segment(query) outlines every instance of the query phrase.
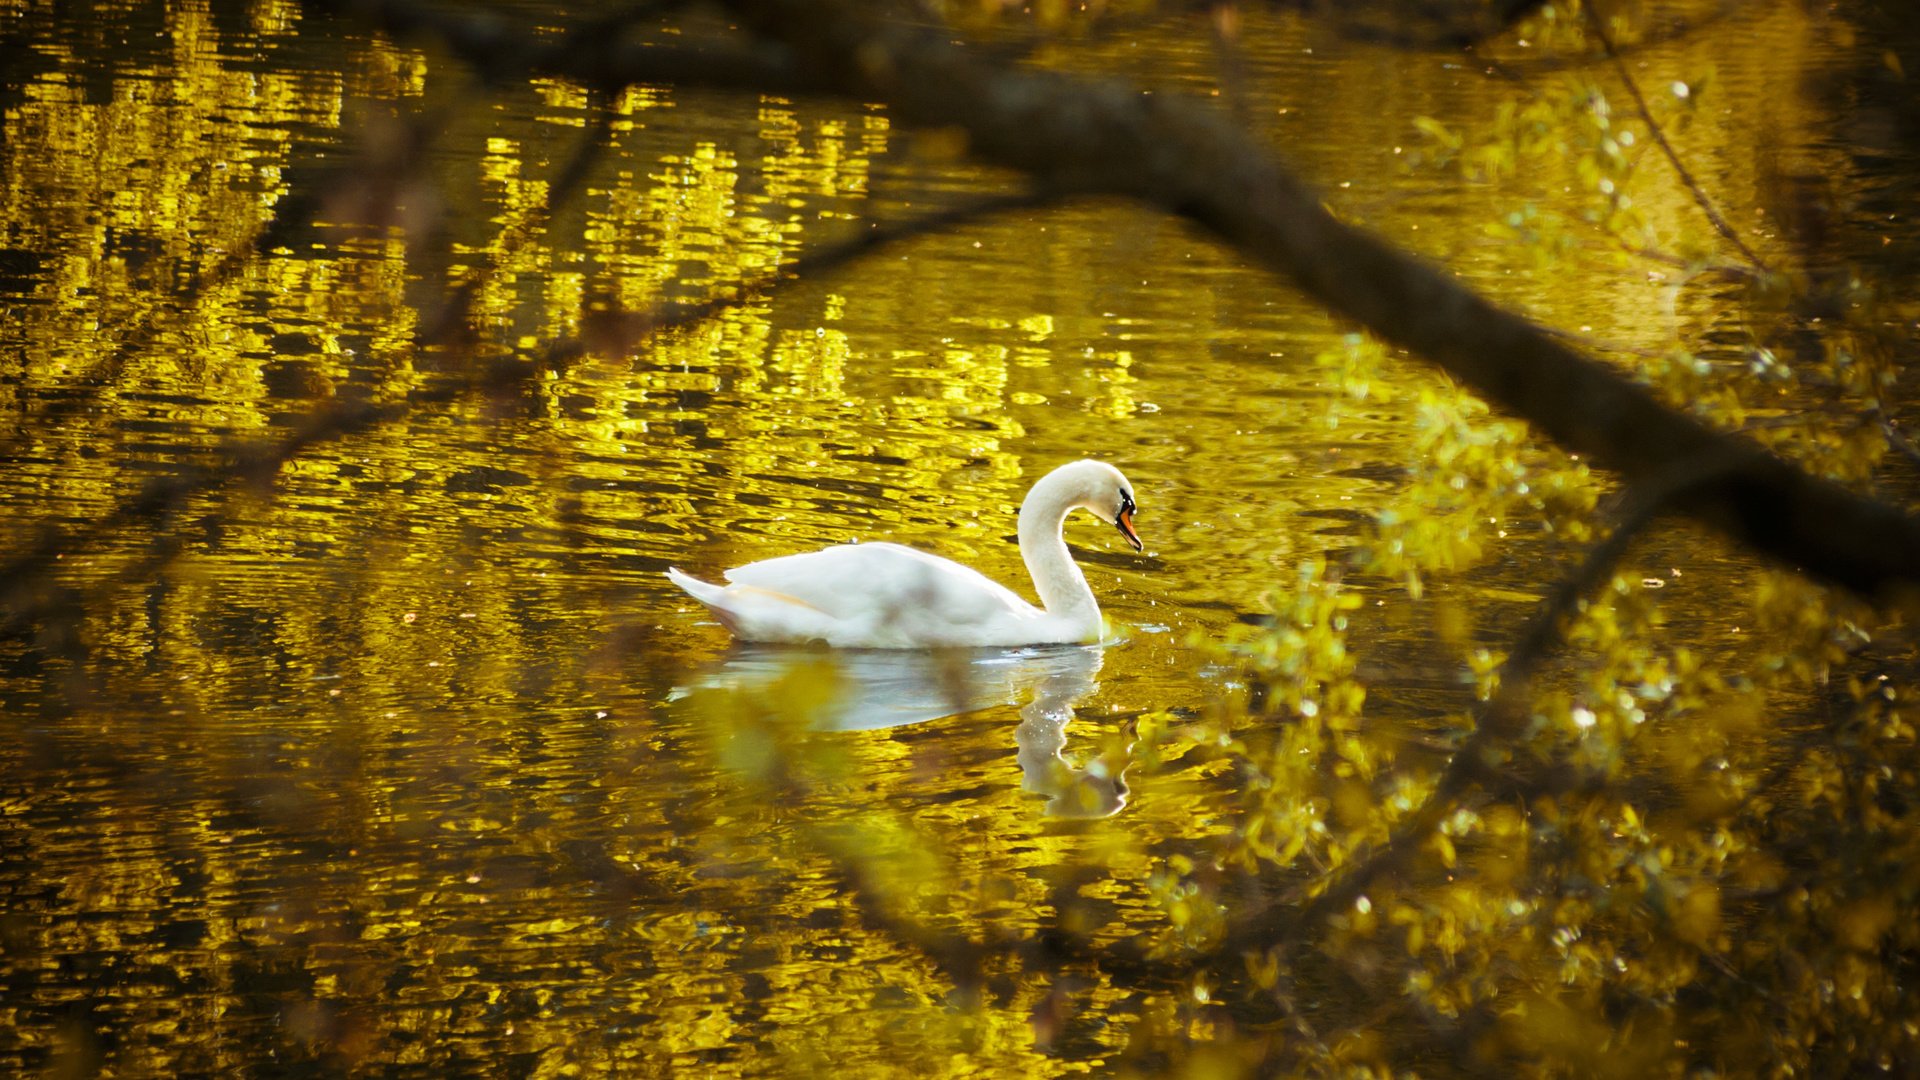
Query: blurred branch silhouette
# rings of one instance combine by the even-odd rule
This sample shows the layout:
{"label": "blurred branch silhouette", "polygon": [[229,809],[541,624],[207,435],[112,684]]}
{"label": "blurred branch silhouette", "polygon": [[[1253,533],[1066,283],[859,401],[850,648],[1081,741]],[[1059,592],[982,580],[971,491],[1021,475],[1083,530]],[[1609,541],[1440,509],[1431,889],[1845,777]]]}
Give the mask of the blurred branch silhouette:
{"label": "blurred branch silhouette", "polygon": [[[1476,294],[1436,267],[1326,213],[1315,194],[1258,139],[1206,105],[1165,95],[1140,96],[1125,85],[984,62],[965,46],[920,25],[877,18],[863,8],[818,0],[742,4],[736,14],[752,35],[704,25],[695,45],[659,46],[609,33],[603,46],[579,50],[533,49],[530,65],[593,85],[655,81],[768,92],[808,91],[884,101],[907,123],[964,131],[976,157],[1023,171],[1042,193],[1129,196],[1191,220],[1227,245],[1284,277],[1333,312],[1439,365],[1576,453],[1589,454],[1630,481],[1660,476],[1676,462],[1709,455],[1735,464],[1676,511],[1791,565],[1869,596],[1920,584],[1920,519],[1806,473],[1735,435],[1722,434],[1662,405],[1644,390],[1566,345],[1558,336]],[[432,27],[476,56],[491,57],[507,47],[467,19],[442,15],[432,22],[408,4],[373,3],[356,8],[395,27]]]}
{"label": "blurred branch silhouette", "polygon": [[[1591,545],[1573,569],[1561,577],[1514,639],[1500,670],[1498,692],[1476,712],[1470,736],[1454,751],[1431,797],[1397,826],[1393,835],[1377,849],[1361,858],[1331,885],[1302,904],[1303,897],[1288,897],[1282,902],[1299,910],[1280,934],[1252,919],[1237,932],[1243,947],[1267,947],[1283,955],[1328,917],[1352,905],[1380,876],[1394,874],[1452,811],[1470,786],[1502,779],[1498,761],[1522,733],[1530,715],[1535,675],[1560,640],[1563,625],[1583,602],[1610,578],[1631,543],[1677,502],[1719,479],[1732,461],[1707,459],[1678,463],[1668,476],[1647,481],[1623,491],[1608,535]],[[1586,780],[1578,774],[1550,774],[1552,782],[1505,793],[1508,798],[1563,794]]]}
{"label": "blurred branch silhouette", "polygon": [[[504,359],[488,362],[468,378],[451,380],[394,402],[340,401],[302,417],[292,433],[268,445],[231,448],[223,462],[154,479],[136,496],[120,503],[111,514],[67,531],[47,527],[35,541],[0,567],[0,636],[18,635],[51,612],[70,606],[74,598],[64,590],[46,590],[45,576],[57,560],[133,523],[162,521],[183,510],[191,498],[240,484],[267,485],[286,463],[316,445],[358,434],[421,410],[467,398],[505,396],[537,379],[543,371],[562,369],[587,351],[616,355],[639,347],[655,335],[698,324],[798,277],[827,272],[887,246],[1041,202],[1036,194],[1017,193],[970,202],[903,222],[872,222],[848,239],[819,248],[755,281],[734,283],[695,305],[665,302],[643,313],[612,308],[591,313],[583,322],[583,337],[551,341],[534,360]],[[470,279],[446,298],[430,323],[433,335],[424,340],[446,343],[465,325],[470,299],[484,275]],[[178,552],[178,545],[167,545],[167,559]],[[141,573],[151,572],[155,564],[147,562]]]}
{"label": "blurred branch silhouette", "polygon": [[1258,140],[1208,109],[1161,95],[1143,98],[1121,86],[1026,70],[997,70],[975,63],[965,49],[917,29],[863,19],[849,9],[796,1],[753,5],[741,18],[791,47],[807,75],[831,90],[888,101],[908,122],[963,128],[978,156],[1025,171],[1048,190],[1127,195],[1186,217],[1244,255],[1277,272],[1332,311],[1438,364],[1573,451],[1590,454],[1631,481],[1658,476],[1677,462],[1708,455],[1737,463],[1676,510],[1792,565],[1869,595],[1920,584],[1920,519],[1805,473],[1738,437],[1721,434],[1659,404],[1650,394],[1566,346],[1556,336],[1478,296],[1442,272],[1373,235],[1340,222]]}
{"label": "blurred branch silhouette", "polygon": [[[359,434],[412,413],[466,398],[508,395],[545,371],[563,367],[587,349],[621,353],[655,334],[695,324],[801,274],[823,273],[885,245],[962,226],[972,220],[1037,204],[1039,195],[1018,193],[978,200],[901,223],[872,222],[851,237],[817,250],[756,282],[736,282],[699,304],[663,304],[651,312],[600,310],[585,320],[586,338],[551,341],[535,361],[495,360],[460,378],[392,402],[340,400],[298,419],[290,433],[271,444],[231,446],[216,463],[157,477],[107,515],[65,530],[50,525],[0,565],[0,637],[26,634],[38,620],[73,609],[77,596],[46,578],[56,562],[133,523],[157,523],[182,514],[193,498],[243,484],[266,486],[285,464],[313,446]],[[383,229],[394,209],[393,193],[407,185],[433,132],[445,126],[445,116],[429,114],[407,125],[400,154],[390,136],[366,168],[310,174],[307,186],[282,199],[251,247],[229,254],[174,294],[169,312],[190,308],[200,293],[237,273],[248,260],[311,228],[308,219],[324,205],[360,228]],[[531,74],[565,56],[570,65],[596,52],[582,45],[603,41],[631,15],[591,19],[545,47],[529,47],[524,36],[493,20],[439,15],[405,4],[371,5],[391,32],[438,34],[483,68],[489,82]],[[423,321],[417,345],[463,352],[475,336],[467,326],[475,293],[497,270],[498,261],[536,235],[541,223],[530,217],[509,227],[506,245],[459,283]],[[151,341],[153,325],[136,330],[82,381],[92,391],[66,397],[24,422],[12,445],[84,408],[94,393],[111,386],[126,363]],[[574,196],[604,145],[606,113],[600,110],[547,191],[547,216]],[[159,544],[121,576],[136,580],[170,561],[183,547],[177,540]],[[679,58],[709,74],[727,67],[705,51]],[[318,192],[329,181],[345,182],[322,196]],[[219,514],[195,519],[216,524]]]}
{"label": "blurred branch silhouette", "polygon": [[[431,37],[457,52],[491,86],[537,74],[569,78],[604,95],[638,82],[770,93],[815,93],[886,102],[907,123],[964,131],[973,155],[1024,172],[1031,189],[869,229],[808,255],[760,281],[734,283],[699,304],[589,313],[580,339],[549,342],[536,361],[502,361],[399,402],[339,402],[312,413],[275,444],[235,449],[219,464],[158,479],[99,521],[70,532],[50,529],[0,569],[6,632],[17,633],[70,597],[38,587],[55,560],[122,526],[178,514],[192,498],[241,483],[265,484],[291,459],[311,447],[470,395],[503,394],[587,351],[623,353],[663,330],[694,324],[786,279],[826,272],[883,244],[954,228],[981,217],[1076,195],[1124,195],[1187,218],[1224,244],[1280,275],[1335,313],[1442,366],[1574,451],[1586,453],[1652,492],[1610,542],[1621,543],[1656,513],[1683,513],[1789,564],[1872,597],[1920,584],[1920,520],[1808,474],[1736,436],[1712,431],[1575,350],[1565,339],[1476,295],[1439,269],[1327,214],[1315,194],[1256,137],[1202,103],[1138,94],[1129,86],[998,64],[935,30],[829,0],[778,0],[734,5],[743,33],[677,4],[644,4],[588,18],[564,34],[532,38],[503,18],[390,0],[316,2],[313,9],[368,22],[389,34]],[[484,265],[459,285],[425,323],[422,346],[456,346],[468,336],[469,301],[493,268]],[[550,187],[548,212],[573,196],[603,142],[604,109]],[[1515,654],[1517,686],[1566,602],[1592,583],[1584,572],[1567,579]],[[260,233],[254,251],[277,241],[318,205],[312,192],[294,192]],[[402,180],[417,151],[395,159],[394,173],[363,181],[353,198],[367,203]],[[1243,80],[1230,14],[1216,15],[1230,86]],[[1519,2],[1490,12],[1468,39],[1497,32],[1535,5]],[[1665,495],[1676,472],[1701,459],[1717,464],[1688,481],[1684,501]],[[1476,754],[1463,751],[1449,775],[1448,794],[1471,776]],[[438,120],[426,117],[411,130],[408,146],[425,145]],[[105,381],[142,338],[136,333],[109,360]],[[686,34],[659,35],[663,19],[691,19]],[[1499,738],[1499,705],[1475,739]],[[1586,565],[1605,566],[1619,551],[1602,545]],[[234,272],[238,253],[215,265],[212,279]],[[176,299],[188,305],[203,285],[196,279]],[[523,241],[539,223],[529,219],[512,231]]]}
{"label": "blurred branch silhouette", "polygon": [[[227,445],[216,462],[155,478],[96,519],[21,537],[0,571],[0,637],[59,636],[88,595],[61,577],[59,562],[137,524],[158,526],[148,549],[119,568],[121,581],[150,576],[199,538],[216,543],[229,495],[272,485],[288,463],[316,447],[464,400],[510,397],[586,355],[625,355],[787,284],[822,276],[890,245],[1076,197],[1121,196],[1196,225],[1221,246],[1296,288],[1336,317],[1435,364],[1574,453],[1590,456],[1624,481],[1605,537],[1580,550],[1509,643],[1498,685],[1421,800],[1332,873],[1197,871],[1240,905],[1213,942],[1187,951],[1101,937],[1083,892],[1105,869],[1094,865],[1050,883],[1049,913],[1027,934],[977,935],[925,923],[892,902],[890,871],[857,845],[808,833],[867,924],[917,951],[968,996],[996,991],[995,960],[1052,978],[1091,969],[1119,988],[1192,991],[1264,968],[1268,1013],[1314,1040],[1292,973],[1327,926],[1384,881],[1410,875],[1416,856],[1472,794],[1515,807],[1602,790],[1606,775],[1553,759],[1520,776],[1503,758],[1523,739],[1542,668],[1564,644],[1567,621],[1613,576],[1629,547],[1667,516],[1690,518],[1777,562],[1876,601],[1908,601],[1920,588],[1920,519],[1887,498],[1865,496],[1677,410],[1581,350],[1582,340],[1509,311],[1384,237],[1341,221],[1248,125],[1251,70],[1236,4],[1208,4],[1226,111],[1216,103],[1018,64],[1018,50],[968,42],[915,16],[918,9],[822,0],[738,0],[730,4],[638,3],[587,16],[560,34],[535,33],[499,13],[390,0],[310,0],[310,12],[395,36],[432,42],[462,59],[483,89],[554,77],[583,86],[596,106],[538,207],[503,227],[504,242],[444,293],[424,316],[413,349],[442,351],[456,374],[396,400],[334,400],[296,419],[273,441]],[[643,310],[589,305],[572,336],[483,361],[474,298],[582,189],[609,140],[611,96],[634,84],[881,103],[898,122],[954,135],[974,159],[1015,171],[1010,190],[897,220],[871,220],[756,277],[721,283],[695,302],[661,302]],[[183,313],[262,254],[317,229],[316,218],[379,232],[400,223],[398,205],[449,117],[425,112],[368,148],[361,167],[300,176],[247,246],[218,257],[175,290],[161,317]],[[1477,4],[1383,2],[1369,5],[1281,4],[1330,21],[1336,33],[1405,48],[1463,48],[1489,42],[1541,5],[1535,0]],[[31,414],[4,445],[9,453],[88,407],[154,339],[158,323],[134,327],[79,382],[77,392]],[[1594,13],[1591,27],[1664,153],[1717,231],[1757,268],[1767,265],[1727,222],[1655,122],[1606,26]],[[1417,1012],[1446,1052],[1470,1069],[1490,1016],[1484,1008],[1451,1017],[1396,1000],[1379,1007]],[[1918,455],[1890,413],[1877,405],[1870,419],[1908,460]],[[794,805],[807,800],[803,779],[782,775],[776,794]],[[1763,795],[1794,781],[1790,764],[1766,778]],[[1771,899],[1810,875],[1797,867],[1787,883],[1752,895]],[[1839,740],[1835,726],[1806,737],[1822,745]],[[635,895],[665,887],[636,879]],[[594,873],[621,873],[603,856]]]}

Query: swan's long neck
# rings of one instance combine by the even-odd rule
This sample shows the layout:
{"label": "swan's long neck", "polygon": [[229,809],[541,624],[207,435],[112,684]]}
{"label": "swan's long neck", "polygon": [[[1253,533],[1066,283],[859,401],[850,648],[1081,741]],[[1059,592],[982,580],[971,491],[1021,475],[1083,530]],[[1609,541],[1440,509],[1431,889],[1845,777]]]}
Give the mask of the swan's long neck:
{"label": "swan's long neck", "polygon": [[1052,616],[1074,619],[1096,635],[1100,630],[1099,608],[1080,568],[1073,560],[1062,535],[1064,519],[1083,497],[1073,479],[1056,472],[1039,481],[1024,500],[1018,518],[1018,536],[1020,549],[1044,609]]}

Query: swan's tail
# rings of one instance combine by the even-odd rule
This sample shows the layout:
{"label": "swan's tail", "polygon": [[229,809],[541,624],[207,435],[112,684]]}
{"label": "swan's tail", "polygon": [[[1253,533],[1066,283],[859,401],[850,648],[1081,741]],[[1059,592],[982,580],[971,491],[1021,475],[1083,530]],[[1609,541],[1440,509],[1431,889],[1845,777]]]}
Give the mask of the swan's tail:
{"label": "swan's tail", "polygon": [[707,607],[710,613],[732,632],[739,636],[742,628],[740,618],[726,604],[727,589],[693,577],[681,571],[676,567],[670,567],[666,574],[670,581]]}
{"label": "swan's tail", "polygon": [[714,585],[688,575],[676,567],[666,570],[666,576],[677,586],[697,600],[710,607],[718,603],[724,591],[722,587]]}
{"label": "swan's tail", "polygon": [[816,640],[832,642],[837,623],[834,618],[811,603],[774,591],[736,583],[728,586],[718,586],[693,577],[671,567],[665,574],[674,584],[703,604],[722,625],[743,640],[801,642]]}

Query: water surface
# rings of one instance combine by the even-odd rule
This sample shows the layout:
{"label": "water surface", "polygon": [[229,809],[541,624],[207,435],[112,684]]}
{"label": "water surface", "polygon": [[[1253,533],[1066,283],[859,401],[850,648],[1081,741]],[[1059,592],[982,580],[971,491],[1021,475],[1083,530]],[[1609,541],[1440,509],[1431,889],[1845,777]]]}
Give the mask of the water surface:
{"label": "water surface", "polygon": [[[547,220],[542,201],[593,112],[586,95],[561,83],[482,89],[450,57],[263,1],[129,5],[74,20],[13,4],[0,169],[0,372],[20,430],[6,442],[0,514],[17,548],[43,523],[90,534],[47,578],[69,594],[35,639],[0,645],[1,1068],[162,1075],[352,1069],[432,1076],[587,1069],[797,1071],[916,1053],[990,1074],[1058,1074],[1117,1054],[1138,1002],[1112,986],[1080,986],[1072,1021],[1042,1037],[1026,1020],[1053,988],[1019,982],[1004,1009],[969,1010],[915,950],[867,925],[829,851],[839,842],[926,864],[945,893],[906,900],[925,919],[986,908],[1021,926],[1073,867],[1109,865],[1090,899],[1113,936],[1156,933],[1145,852],[1185,848],[1223,828],[1232,776],[1207,754],[1130,768],[1135,721],[1211,709],[1240,684],[1187,646],[1263,616],[1265,591],[1304,558],[1340,550],[1401,483],[1423,366],[1392,368],[1400,404],[1345,403],[1312,357],[1340,347],[1345,329],[1184,226],[1122,203],[1082,202],[990,217],[791,285],[626,355],[594,354],[508,394],[470,394],[304,451],[272,479],[199,496],[159,521],[98,524],[149,479],[215,460],[238,440],[272,440],[332,401],[403,400],[465,378],[473,357],[413,342],[456,282],[476,275],[480,358],[535,357],[598,308],[692,299],[857,229],[1002,188],[1006,178],[922,153],[875,108],[629,89],[580,196]],[[1602,252],[1583,281],[1531,279],[1483,228],[1499,200],[1441,171],[1406,167],[1414,116],[1485,117],[1512,87],[1444,56],[1400,54],[1249,16],[1250,114],[1342,213],[1364,220],[1555,324],[1633,346],[1729,317],[1711,291],[1673,289]],[[746,561],[858,538],[918,544],[1027,591],[1012,529],[1030,481],[1080,455],[1113,460],[1137,486],[1144,555],[1084,516],[1066,534],[1122,640],[1102,648],[909,659],[742,651],[660,575],[671,564],[707,576]],[[342,161],[379,160],[423,113],[445,117],[398,215],[372,229],[321,228],[220,272],[282,203]],[[1419,727],[1466,700],[1425,616],[1382,587],[1363,631],[1381,721]],[[1757,118],[1725,112],[1698,119],[1689,144],[1737,207],[1751,202],[1756,138],[1849,173],[1852,149],[1795,126],[1804,114],[1786,94]],[[1146,39],[1088,44],[1061,62],[1095,70],[1119,48],[1163,91],[1210,92],[1214,50],[1203,28],[1175,23]],[[1784,11],[1753,19],[1751,46],[1714,54],[1727,101],[1825,64]],[[1461,592],[1480,625],[1512,624],[1567,552],[1521,535]],[[831,762],[787,798],[765,797],[770,747]],[[1697,65],[1684,47],[1649,55],[1650,75]],[[1678,193],[1656,212],[1678,223],[1692,212]]]}

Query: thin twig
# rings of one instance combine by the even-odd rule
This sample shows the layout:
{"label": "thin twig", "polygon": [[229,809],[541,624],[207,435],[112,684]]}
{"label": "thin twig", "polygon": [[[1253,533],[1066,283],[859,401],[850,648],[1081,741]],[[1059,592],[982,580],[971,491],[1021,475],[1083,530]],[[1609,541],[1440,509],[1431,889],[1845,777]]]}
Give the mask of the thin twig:
{"label": "thin twig", "polygon": [[1764,268],[1731,262],[1711,262],[1703,263],[1650,247],[1645,246],[1638,248],[1624,248],[1630,255],[1686,271],[1691,276],[1715,275],[1735,281],[1749,282],[1759,277]]}
{"label": "thin twig", "polygon": [[1591,28],[1635,104],[1637,110],[1653,138],[1714,228],[1737,248],[1752,265],[1763,271],[1769,270],[1765,261],[1753,251],[1719,212],[1710,197],[1681,160],[1653,115],[1635,80],[1616,48],[1601,16],[1592,3],[1582,5]]}
{"label": "thin twig", "polygon": [[[290,435],[270,446],[230,450],[218,464],[193,468],[149,482],[137,495],[73,534],[47,528],[33,546],[0,569],[0,636],[15,634],[43,614],[50,594],[34,595],[33,582],[50,570],[53,563],[113,530],[136,522],[160,520],[193,497],[245,480],[266,485],[290,459],[314,445],[369,429],[423,403],[454,400],[476,386],[463,384],[415,395],[404,403],[338,403],[305,416]],[[453,342],[466,322],[476,289],[497,271],[502,260],[532,237],[543,211],[531,211],[524,220],[506,229],[498,256],[483,263],[427,323],[420,342],[429,345]],[[597,122],[582,137],[570,159],[548,191],[545,208],[561,205],[578,188],[604,145],[602,138],[611,120],[607,109],[600,109]],[[526,377],[509,365],[495,365],[477,385],[500,390]]]}
{"label": "thin twig", "polygon": [[[49,430],[93,408],[101,395],[114,385],[132,361],[150,347],[169,323],[184,322],[205,298],[230,282],[258,255],[288,245],[312,226],[311,221],[322,200],[319,192],[337,181],[367,189],[376,183],[372,172],[351,178],[342,170],[326,170],[293,179],[289,193],[277,201],[271,216],[256,226],[251,236],[223,253],[209,265],[192,271],[166,301],[148,306],[147,313],[108,353],[66,382],[62,396],[17,418],[15,430],[0,438],[0,458],[15,454],[38,432]],[[444,111],[410,125],[404,145],[417,152],[447,120]],[[424,163],[425,155],[414,152],[406,156],[417,165]],[[338,190],[330,197],[337,202],[350,187]]]}
{"label": "thin twig", "polygon": [[[16,453],[34,435],[86,411],[114,384],[131,361],[152,345],[169,318],[177,321],[189,316],[203,298],[233,280],[256,256],[287,245],[313,227],[312,220],[324,201],[336,214],[341,206],[367,207],[400,186],[425,165],[427,149],[438,134],[450,127],[460,103],[421,114],[406,125],[405,137],[390,144],[381,167],[320,170],[294,180],[292,190],[277,201],[272,215],[255,227],[251,236],[224,252],[211,265],[193,272],[167,303],[153,305],[148,316],[99,361],[69,381],[75,390],[17,419],[15,430],[0,437],[0,458]],[[496,49],[484,53],[490,80],[530,72],[550,63],[549,53],[577,52],[581,44],[609,39],[615,15],[584,21],[548,49],[528,49],[524,37],[514,37],[515,52]],[[446,19],[432,23],[434,31],[453,35],[452,43],[470,43],[473,33],[461,34],[458,28],[481,21]],[[457,292],[452,303],[438,314],[464,321],[465,304]],[[430,319],[426,340],[440,340],[447,328]],[[564,171],[556,185],[570,190],[581,178]],[[577,154],[574,164],[583,175],[590,156]],[[385,167],[398,160],[405,171],[396,173]],[[599,115],[602,128],[611,122],[603,110]],[[403,5],[392,3],[381,6],[402,9]],[[631,11],[617,17],[634,18]]]}
{"label": "thin twig", "polygon": [[[534,381],[542,371],[562,368],[589,350],[626,352],[656,334],[695,324],[761,295],[779,283],[832,269],[886,246],[1015,208],[1039,205],[1049,197],[1039,192],[1024,192],[978,200],[894,225],[875,223],[859,235],[808,254],[758,280],[741,283],[694,305],[662,304],[646,312],[604,312],[586,319],[585,338],[563,338],[550,344],[538,362],[504,361],[492,365],[473,379],[454,380],[394,402],[339,402],[305,416],[292,433],[272,445],[228,449],[222,463],[189,469],[150,481],[140,492],[80,528],[65,532],[49,527],[29,549],[0,568],[0,637],[15,636],[45,614],[53,600],[35,586],[61,557],[81,551],[112,532],[138,522],[158,520],[186,500],[242,481],[267,482],[290,460],[314,446],[357,434],[399,419],[417,409],[448,404],[472,396],[502,394]],[[447,305],[446,326],[457,326],[458,300]]]}
{"label": "thin twig", "polygon": [[1899,428],[1896,421],[1886,413],[1883,407],[1876,406],[1872,411],[1872,415],[1890,445],[1916,464],[1920,464],[1920,447]]}
{"label": "thin twig", "polygon": [[1736,463],[1710,457],[1676,467],[1667,477],[1631,488],[1621,500],[1613,530],[1590,548],[1577,567],[1559,581],[1517,638],[1500,673],[1500,689],[1478,714],[1475,730],[1459,748],[1426,801],[1395,828],[1387,840],[1360,858],[1342,877],[1309,901],[1276,935],[1267,912],[1259,918],[1245,920],[1228,935],[1229,943],[1243,948],[1265,948],[1283,955],[1330,915],[1349,907],[1380,877],[1399,868],[1452,811],[1459,795],[1490,772],[1501,749],[1523,731],[1529,716],[1528,703],[1533,675],[1560,638],[1562,624],[1584,598],[1607,580],[1631,541],[1657,516],[1685,494],[1720,477]]}
{"label": "thin twig", "polygon": [[643,312],[617,310],[592,313],[582,319],[581,350],[607,354],[624,354],[658,333],[696,323],[719,312],[737,306],[787,280],[797,279],[837,268],[878,248],[931,233],[946,231],[992,215],[1039,206],[1055,198],[1049,193],[1035,189],[982,198],[900,223],[870,222],[865,230],[771,270],[758,279],[729,285],[698,303],[687,305],[662,304]]}

